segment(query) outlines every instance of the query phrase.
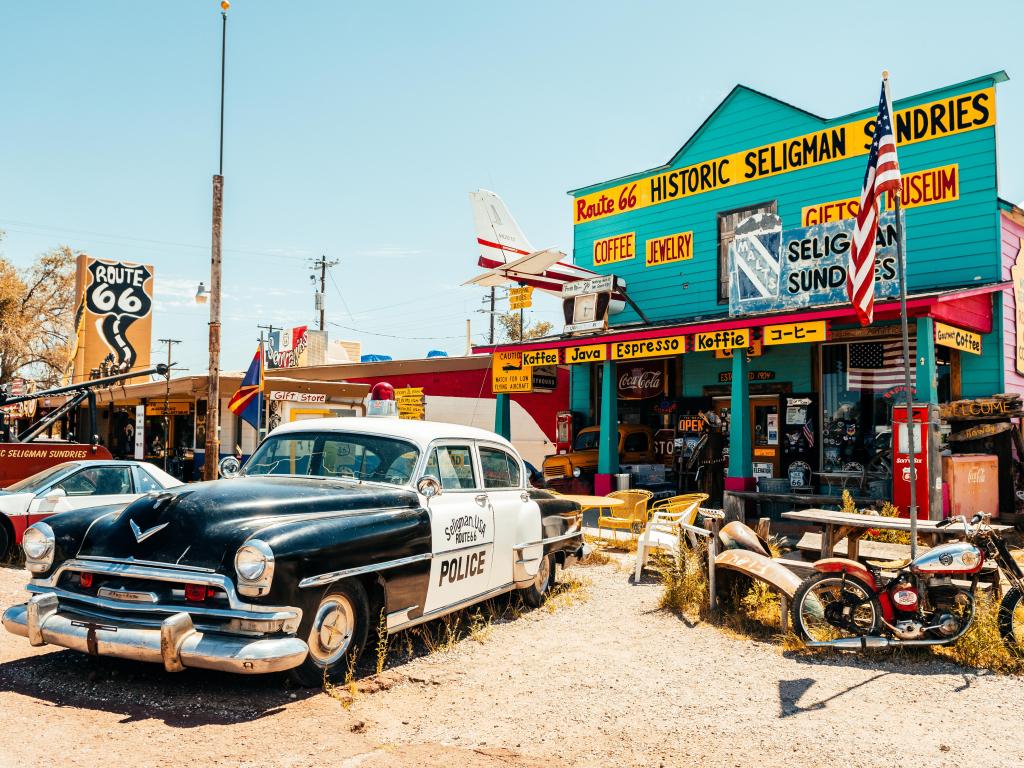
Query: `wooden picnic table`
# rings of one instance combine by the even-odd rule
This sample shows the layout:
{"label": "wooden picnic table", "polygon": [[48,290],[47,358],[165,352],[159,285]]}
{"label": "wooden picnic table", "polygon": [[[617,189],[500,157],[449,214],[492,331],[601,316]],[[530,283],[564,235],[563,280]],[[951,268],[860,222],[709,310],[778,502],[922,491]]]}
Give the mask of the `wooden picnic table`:
{"label": "wooden picnic table", "polygon": [[[806,509],[782,513],[783,518],[819,526],[823,528],[823,534],[821,538],[821,558],[832,557],[836,544],[843,539],[847,539],[847,558],[857,561],[859,554],[859,539],[871,529],[910,531],[910,518],[883,517],[879,515],[860,514],[820,509]],[[926,538],[933,546],[944,539],[962,536],[963,528],[959,523],[942,528],[937,528],[937,521],[927,520],[918,520],[917,527],[918,535]],[[1008,530],[1011,526],[992,524],[992,528],[999,530]]]}

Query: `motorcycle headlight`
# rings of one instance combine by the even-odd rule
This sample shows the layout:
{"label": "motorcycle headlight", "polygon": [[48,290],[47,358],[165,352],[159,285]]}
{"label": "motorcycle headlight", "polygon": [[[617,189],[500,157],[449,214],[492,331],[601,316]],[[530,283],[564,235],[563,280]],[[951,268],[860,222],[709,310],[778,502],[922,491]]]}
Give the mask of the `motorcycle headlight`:
{"label": "motorcycle headlight", "polygon": [[574,467],[572,471],[573,477],[578,479],[581,475],[581,468],[579,467]]}
{"label": "motorcycle headlight", "polygon": [[26,568],[33,573],[39,573],[48,570],[53,562],[55,550],[55,536],[50,526],[44,522],[40,522],[28,527],[23,536],[22,545],[26,558]]}
{"label": "motorcycle headlight", "polygon": [[256,539],[249,541],[238,550],[235,556],[235,568],[239,579],[238,588],[240,593],[249,596],[259,596],[268,592],[273,578],[274,562],[273,550],[264,542]]}

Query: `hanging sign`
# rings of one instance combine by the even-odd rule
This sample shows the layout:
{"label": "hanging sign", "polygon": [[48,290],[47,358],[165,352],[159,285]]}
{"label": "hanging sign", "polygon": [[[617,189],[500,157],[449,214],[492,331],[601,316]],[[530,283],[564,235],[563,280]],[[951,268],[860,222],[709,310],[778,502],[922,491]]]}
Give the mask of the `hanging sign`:
{"label": "hanging sign", "polygon": [[492,359],[492,392],[497,393],[530,392],[532,387],[532,377],[529,367],[524,366],[522,358],[522,352],[494,352]]}
{"label": "hanging sign", "polygon": [[557,366],[535,366],[530,368],[532,383],[532,391],[554,391],[557,387]]}
{"label": "hanging sign", "polygon": [[135,411],[135,419],[134,434],[133,457],[138,460],[144,459],[145,455],[145,424],[146,406],[142,405],[137,405]]}
{"label": "hanging sign", "polygon": [[[775,371],[767,370],[761,370],[759,371],[748,371],[748,381],[756,382],[771,381],[775,379],[776,375]],[[731,383],[733,379],[731,370],[718,373],[718,379],[720,383]]]}
{"label": "hanging sign", "polygon": [[[574,224],[580,224],[749,182],[868,154],[874,133],[875,111],[872,107],[871,116],[757,147],[740,151],[581,195],[572,201]],[[897,110],[892,117],[898,146],[940,138],[995,125],[995,90],[991,87]]]}
{"label": "hanging sign", "polygon": [[145,406],[145,416],[179,416],[191,414],[191,403],[187,402],[178,402],[170,401],[165,403],[163,402],[150,403]]}
{"label": "hanging sign", "polygon": [[934,325],[935,343],[977,355],[982,354],[982,338],[980,334],[964,330],[937,322]]}
{"label": "hanging sign", "polygon": [[591,345],[575,347],[570,347],[565,350],[565,362],[568,364],[575,364],[602,361],[607,359],[607,347],[603,344]]}
{"label": "hanging sign", "polygon": [[686,336],[674,336],[662,338],[630,341],[613,342],[611,346],[613,360],[631,359],[671,355],[684,354],[686,347]]}
{"label": "hanging sign", "polygon": [[[849,304],[846,290],[847,268],[856,220],[848,219],[809,227],[783,231],[779,217],[762,215],[740,222],[735,239],[729,248],[729,314],[734,317],[752,313],[800,309],[812,306]],[[875,298],[898,296],[897,237],[895,213],[881,214],[876,239]]]}
{"label": "hanging sign", "polygon": [[806,322],[772,325],[765,326],[763,330],[763,340],[765,345],[774,345],[825,341],[827,337],[827,321],[811,321]]}
{"label": "hanging sign", "polygon": [[526,286],[522,287],[509,289],[509,305],[511,310],[525,309],[532,307],[532,294],[534,290],[532,286]]}
{"label": "hanging sign", "polygon": [[524,351],[522,354],[522,362],[525,367],[559,365],[559,349],[549,349],[543,350]]}
{"label": "hanging sign", "polygon": [[694,335],[694,350],[699,352],[741,348],[749,347],[750,341],[749,329],[732,329],[706,333],[699,333]]}
{"label": "hanging sign", "polygon": [[[763,345],[761,339],[754,339],[746,349],[746,354],[747,358],[757,357],[763,355]],[[715,351],[715,359],[732,359],[735,349],[719,349]]]}
{"label": "hanging sign", "polygon": [[636,257],[636,240],[635,231],[597,240],[593,244],[593,266],[601,266],[632,259]]}
{"label": "hanging sign", "polygon": [[618,379],[617,385],[618,399],[633,400],[647,399],[660,396],[664,393],[666,378],[666,361],[621,363],[616,368]]}
{"label": "hanging sign", "polygon": [[290,391],[273,391],[272,389],[269,393],[269,401],[281,401],[318,404],[323,404],[327,402],[327,394],[313,393]]}
{"label": "hanging sign", "polygon": [[406,387],[404,388],[396,388],[394,391],[397,404],[398,416],[401,419],[414,420],[423,420],[425,417],[425,401],[423,387]]}
{"label": "hanging sign", "polygon": [[692,259],[693,255],[693,232],[689,231],[647,240],[645,266],[648,267]]}

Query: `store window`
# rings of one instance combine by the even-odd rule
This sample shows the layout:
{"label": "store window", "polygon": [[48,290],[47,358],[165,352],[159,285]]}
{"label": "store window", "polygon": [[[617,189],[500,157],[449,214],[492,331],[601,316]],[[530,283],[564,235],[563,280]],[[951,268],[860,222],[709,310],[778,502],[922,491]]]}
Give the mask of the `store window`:
{"label": "store window", "polygon": [[721,304],[727,302],[729,298],[729,280],[728,257],[729,247],[735,237],[735,230],[740,223],[751,216],[760,213],[777,214],[777,201],[772,201],[718,213],[718,241],[719,245],[718,260],[718,299]]}
{"label": "store window", "polygon": [[[905,376],[901,338],[896,337],[843,344],[822,345],[822,467],[824,471],[853,471],[884,472],[884,465],[890,461],[892,409],[905,402],[904,388]],[[953,359],[949,352],[937,349],[938,398],[940,402],[948,402],[951,396]],[[910,350],[911,357],[916,363],[916,343],[911,333]]]}

